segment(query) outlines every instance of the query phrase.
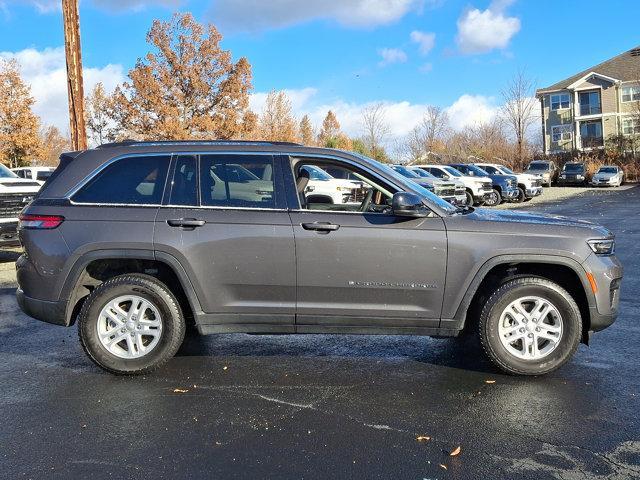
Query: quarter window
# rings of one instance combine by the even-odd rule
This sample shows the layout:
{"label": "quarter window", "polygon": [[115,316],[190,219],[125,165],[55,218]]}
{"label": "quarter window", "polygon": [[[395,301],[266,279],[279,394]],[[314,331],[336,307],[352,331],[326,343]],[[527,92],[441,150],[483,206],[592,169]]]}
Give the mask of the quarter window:
{"label": "quarter window", "polygon": [[73,196],[74,201],[80,203],[152,205],[160,205],[170,159],[170,156],[124,157],[107,167],[92,179]]}
{"label": "quarter window", "polygon": [[569,108],[570,104],[570,95],[567,93],[563,93],[561,94],[555,94],[550,96],[551,100],[551,110],[556,110],[565,109]]}
{"label": "quarter window", "polygon": [[622,124],[622,134],[627,135],[640,134],[640,118],[630,118],[628,119],[623,119]]}
{"label": "quarter window", "polygon": [[552,142],[559,142],[563,140],[571,140],[572,136],[572,125],[559,125],[555,126],[552,126]]}
{"label": "quarter window", "polygon": [[622,88],[622,102],[640,101],[640,86],[627,86]]}
{"label": "quarter window", "polygon": [[265,155],[203,155],[201,159],[201,205],[206,206],[217,206],[259,208],[275,208],[273,164],[273,157]]}

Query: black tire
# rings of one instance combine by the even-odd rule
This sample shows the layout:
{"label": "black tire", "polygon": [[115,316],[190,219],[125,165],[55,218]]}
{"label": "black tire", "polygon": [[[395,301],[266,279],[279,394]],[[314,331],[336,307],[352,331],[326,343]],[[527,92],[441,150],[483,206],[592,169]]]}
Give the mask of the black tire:
{"label": "black tire", "polygon": [[494,188],[491,194],[487,197],[486,198],[485,205],[491,207],[499,205],[502,203],[502,198],[500,193],[499,190],[498,190]]}
{"label": "black tire", "polygon": [[[502,370],[510,374],[535,376],[549,373],[559,368],[571,359],[578,347],[582,333],[582,321],[579,307],[569,293],[559,285],[549,280],[538,277],[520,277],[504,283],[491,295],[482,309],[478,325],[480,342],[484,351],[492,363]],[[535,296],[540,297],[552,303],[561,315],[563,332],[557,347],[546,356],[536,360],[527,360],[519,358],[511,353],[502,345],[498,333],[498,326],[502,312],[511,302],[525,296]]]}
{"label": "black tire", "polygon": [[474,198],[471,192],[467,191],[465,192],[466,198],[466,205],[471,206],[475,205],[474,204]]}
{"label": "black tire", "polygon": [[[163,283],[151,276],[140,274],[127,274],[112,278],[98,286],[85,301],[78,317],[78,333],[82,347],[91,360],[103,369],[113,374],[126,375],[136,375],[147,374],[159,368],[175,355],[184,340],[186,325],[178,300]],[[157,345],[147,354],[137,358],[130,359],[120,358],[112,353],[100,342],[97,326],[101,310],[110,301],[118,297],[128,295],[136,295],[152,303],[162,318],[162,330]]]}
{"label": "black tire", "polygon": [[524,202],[527,202],[532,200],[534,198],[532,197],[525,197]]}
{"label": "black tire", "polygon": [[514,203],[520,203],[524,202],[526,198],[526,194],[524,189],[523,188],[519,186],[518,189],[518,195],[514,201],[516,202]]}

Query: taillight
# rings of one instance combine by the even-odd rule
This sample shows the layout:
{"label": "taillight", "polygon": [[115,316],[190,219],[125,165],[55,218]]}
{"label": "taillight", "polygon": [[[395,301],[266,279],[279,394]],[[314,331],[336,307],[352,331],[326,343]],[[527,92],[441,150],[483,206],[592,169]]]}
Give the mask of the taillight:
{"label": "taillight", "polygon": [[19,228],[30,229],[55,229],[64,221],[64,217],[55,215],[33,215],[25,214],[19,216]]}

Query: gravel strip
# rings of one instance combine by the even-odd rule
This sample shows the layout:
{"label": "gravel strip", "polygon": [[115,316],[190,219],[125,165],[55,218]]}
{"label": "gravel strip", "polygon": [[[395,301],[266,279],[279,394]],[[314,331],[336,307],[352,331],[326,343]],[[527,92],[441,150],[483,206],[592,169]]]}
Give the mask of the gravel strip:
{"label": "gravel strip", "polygon": [[636,184],[627,184],[620,187],[545,187],[542,195],[538,196],[527,202],[519,203],[505,203],[493,208],[506,209],[517,209],[525,206],[529,207],[533,205],[559,202],[574,197],[587,194],[592,195],[607,195],[636,187]]}

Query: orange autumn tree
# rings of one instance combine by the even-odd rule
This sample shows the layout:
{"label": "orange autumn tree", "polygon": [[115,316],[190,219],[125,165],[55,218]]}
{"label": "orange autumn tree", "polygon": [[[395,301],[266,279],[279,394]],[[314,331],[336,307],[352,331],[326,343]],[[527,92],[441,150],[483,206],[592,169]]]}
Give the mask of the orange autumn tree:
{"label": "orange autumn tree", "polygon": [[268,141],[275,141],[298,142],[297,122],[292,113],[292,108],[290,100],[284,91],[271,91],[267,96],[264,108],[259,120],[259,135],[261,139]]}
{"label": "orange autumn tree", "polygon": [[153,48],[129,73],[129,80],[115,90],[113,97],[112,118],[117,127],[119,137],[133,137],[141,139],[205,139],[216,138],[225,139],[242,137],[255,126],[255,117],[249,111],[249,92],[251,88],[251,66],[245,57],[233,64],[231,53],[220,46],[222,36],[213,25],[200,25],[190,13],[176,13],[170,22],[154,21],[146,39]]}
{"label": "orange autumn tree", "polygon": [[303,145],[311,146],[315,145],[315,138],[313,126],[310,119],[308,115],[304,115],[299,124],[299,129],[300,139]]}
{"label": "orange autumn tree", "polygon": [[6,164],[12,168],[28,164],[40,154],[40,138],[39,134],[40,122],[38,117],[32,110],[34,103],[30,88],[21,78],[19,66],[15,60],[0,61],[0,162]]}
{"label": "orange autumn tree", "polygon": [[50,125],[42,130],[40,134],[41,142],[41,152],[39,158],[39,165],[55,167],[59,164],[59,157],[63,152],[71,150],[70,140],[68,136],[63,136],[57,127]]}

